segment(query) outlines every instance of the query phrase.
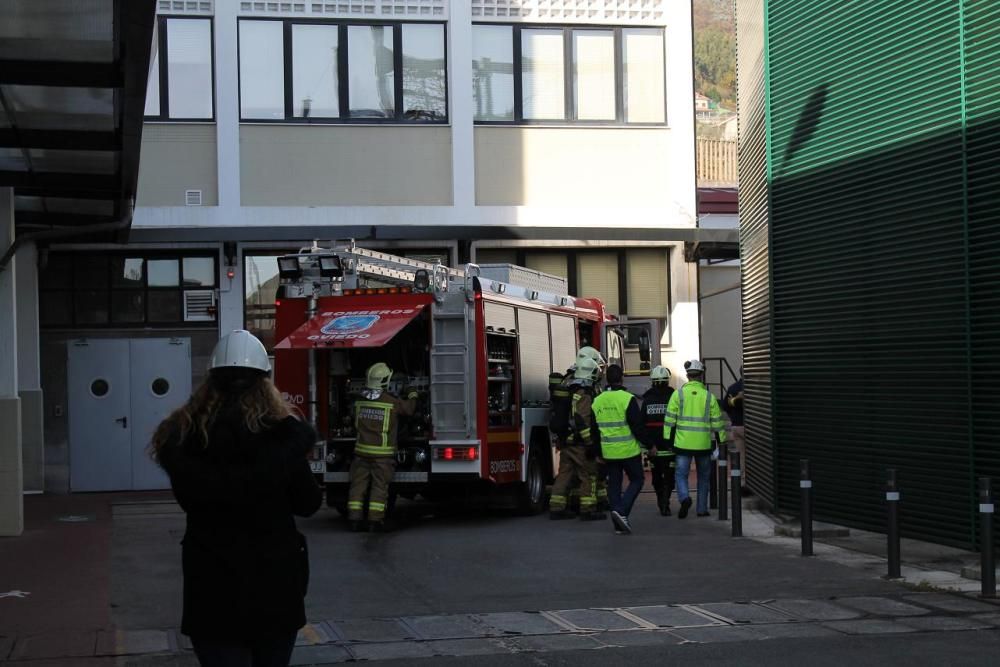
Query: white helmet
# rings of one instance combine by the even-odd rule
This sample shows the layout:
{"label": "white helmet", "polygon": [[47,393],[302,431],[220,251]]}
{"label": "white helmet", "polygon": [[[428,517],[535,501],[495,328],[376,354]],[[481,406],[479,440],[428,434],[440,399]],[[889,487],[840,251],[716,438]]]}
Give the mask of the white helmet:
{"label": "white helmet", "polygon": [[236,330],[219,340],[212,353],[209,364],[209,370],[230,367],[238,367],[254,369],[266,373],[271,370],[270,364],[266,350],[260,340],[246,330]]}
{"label": "white helmet", "polygon": [[656,366],[650,373],[650,377],[653,384],[670,382],[671,376],[670,370],[662,366]]}
{"label": "white helmet", "polygon": [[685,370],[689,376],[693,374],[704,374],[705,368],[703,362],[697,359],[693,359],[684,363]]}
{"label": "white helmet", "polygon": [[597,363],[592,359],[584,357],[576,362],[576,369],[574,373],[574,379],[579,382],[588,383],[592,383],[597,381],[600,373],[600,369]]}
{"label": "white helmet", "polygon": [[607,363],[598,350],[590,346],[584,346],[578,350],[576,359],[578,365],[581,360],[586,359],[594,361],[602,373]]}

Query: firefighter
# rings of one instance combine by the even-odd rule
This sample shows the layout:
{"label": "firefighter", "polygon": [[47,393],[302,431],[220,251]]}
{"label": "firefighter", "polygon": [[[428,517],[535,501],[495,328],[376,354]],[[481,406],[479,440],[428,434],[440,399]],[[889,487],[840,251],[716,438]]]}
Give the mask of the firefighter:
{"label": "firefighter", "polygon": [[671,516],[670,497],[675,485],[674,473],[675,457],[672,448],[667,445],[663,437],[663,426],[666,407],[674,390],[669,384],[671,376],[669,370],[661,366],[657,366],[650,373],[651,387],[642,397],[642,408],[650,446],[646,453],[650,463],[652,484],[656,494],[659,511],[662,516]]}
{"label": "firefighter", "polygon": [[716,444],[726,441],[725,424],[718,401],[704,384],[705,366],[700,360],[695,359],[684,363],[688,380],[669,400],[664,418],[663,434],[668,444],[674,448],[676,455],[675,478],[678,498],[681,502],[678,518],[685,519],[692,503],[688,486],[688,477],[692,458],[696,461],[698,478],[697,489],[697,517],[709,516],[708,506],[711,460],[717,456],[717,449],[713,453],[713,433]]}
{"label": "firefighter", "polygon": [[[607,365],[606,361],[598,350],[590,346],[583,346],[578,350],[577,357],[578,364],[583,359],[589,359],[598,364],[598,375],[594,383],[594,395],[601,394],[601,385]],[[610,503],[608,497],[607,470],[604,463],[597,461],[597,481],[596,490],[598,502],[597,506],[600,511],[610,510]]]}
{"label": "firefighter", "polygon": [[[348,503],[348,520],[351,531],[358,531],[362,529],[366,511],[370,529],[375,533],[385,529],[385,517],[389,486],[396,468],[396,453],[399,417],[414,415],[418,391],[411,389],[404,390],[405,401],[388,392],[388,388],[393,372],[387,364],[379,362],[371,366],[366,373],[366,388],[355,402],[355,424],[357,439],[353,458],[350,469],[350,483]],[[364,500],[368,493],[367,508]]]}
{"label": "firefighter", "polygon": [[606,516],[597,510],[596,483],[596,429],[591,408],[599,366],[592,360],[584,359],[578,362],[572,383],[571,410],[571,424],[565,445],[560,452],[559,474],[554,482],[550,502],[550,520],[573,518],[573,514],[567,509],[567,492],[575,477],[579,482],[580,519],[586,521],[603,520]]}

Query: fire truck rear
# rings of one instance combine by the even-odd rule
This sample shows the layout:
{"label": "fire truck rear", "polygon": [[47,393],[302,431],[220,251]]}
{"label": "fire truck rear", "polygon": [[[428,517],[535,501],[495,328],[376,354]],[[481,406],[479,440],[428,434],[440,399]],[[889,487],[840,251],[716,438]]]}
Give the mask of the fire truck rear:
{"label": "fire truck rear", "polygon": [[569,368],[580,345],[593,344],[612,351],[624,349],[627,336],[597,300],[568,297],[562,279],[512,265],[467,266],[459,270],[359,248],[352,244],[332,249],[313,248],[279,258],[280,286],[276,317],[275,384],[314,424],[320,437],[312,460],[314,472],[323,477],[328,504],[344,512],[355,439],[353,402],[363,387],[366,368],[383,361],[395,371],[389,391],[400,394],[405,386],[419,391],[417,415],[400,421],[396,468],[390,491],[390,505],[397,494],[410,499],[419,494],[428,500],[478,499],[528,512],[542,511],[546,487],[558,465],[548,431],[548,375]]}

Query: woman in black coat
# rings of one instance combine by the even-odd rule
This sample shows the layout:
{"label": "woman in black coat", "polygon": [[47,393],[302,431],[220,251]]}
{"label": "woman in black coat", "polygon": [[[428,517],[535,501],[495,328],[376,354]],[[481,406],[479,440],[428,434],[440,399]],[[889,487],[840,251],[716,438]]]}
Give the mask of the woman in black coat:
{"label": "woman in black coat", "polygon": [[288,664],[298,630],[305,625],[304,601],[309,573],[305,538],[297,531],[293,515],[310,516],[319,508],[322,496],[305,456],[317,439],[312,428],[295,417],[268,378],[269,364],[262,344],[248,332],[238,331],[221,340],[213,355],[208,378],[185,405],[161,423],[151,443],[154,457],[168,473],[176,499],[187,514],[187,528],[182,542],[184,586],[182,632],[190,636],[201,665],[235,665],[259,667]]}

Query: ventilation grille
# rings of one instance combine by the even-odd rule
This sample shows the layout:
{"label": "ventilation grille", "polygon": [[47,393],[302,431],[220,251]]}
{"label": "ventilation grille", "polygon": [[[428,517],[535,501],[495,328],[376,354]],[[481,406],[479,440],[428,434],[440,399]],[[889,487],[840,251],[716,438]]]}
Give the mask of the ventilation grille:
{"label": "ventilation grille", "polygon": [[158,3],[158,13],[165,14],[214,14],[214,3],[210,0],[160,0]]}
{"label": "ventilation grille", "polygon": [[184,292],[184,321],[188,322],[195,321],[214,321],[216,313],[215,298],[215,290],[189,290]]}
{"label": "ventilation grille", "polygon": [[185,190],[185,206],[202,206],[202,190]]}
{"label": "ventilation grille", "polygon": [[443,19],[447,17],[447,0],[350,0],[339,2],[287,2],[259,0],[240,1],[240,13],[245,14],[271,14],[275,15],[292,14],[305,14],[335,18],[367,17],[372,18],[420,19]]}
{"label": "ventilation grille", "polygon": [[473,20],[513,22],[524,21],[566,21],[578,23],[662,23],[666,16],[666,0],[470,0]]}

